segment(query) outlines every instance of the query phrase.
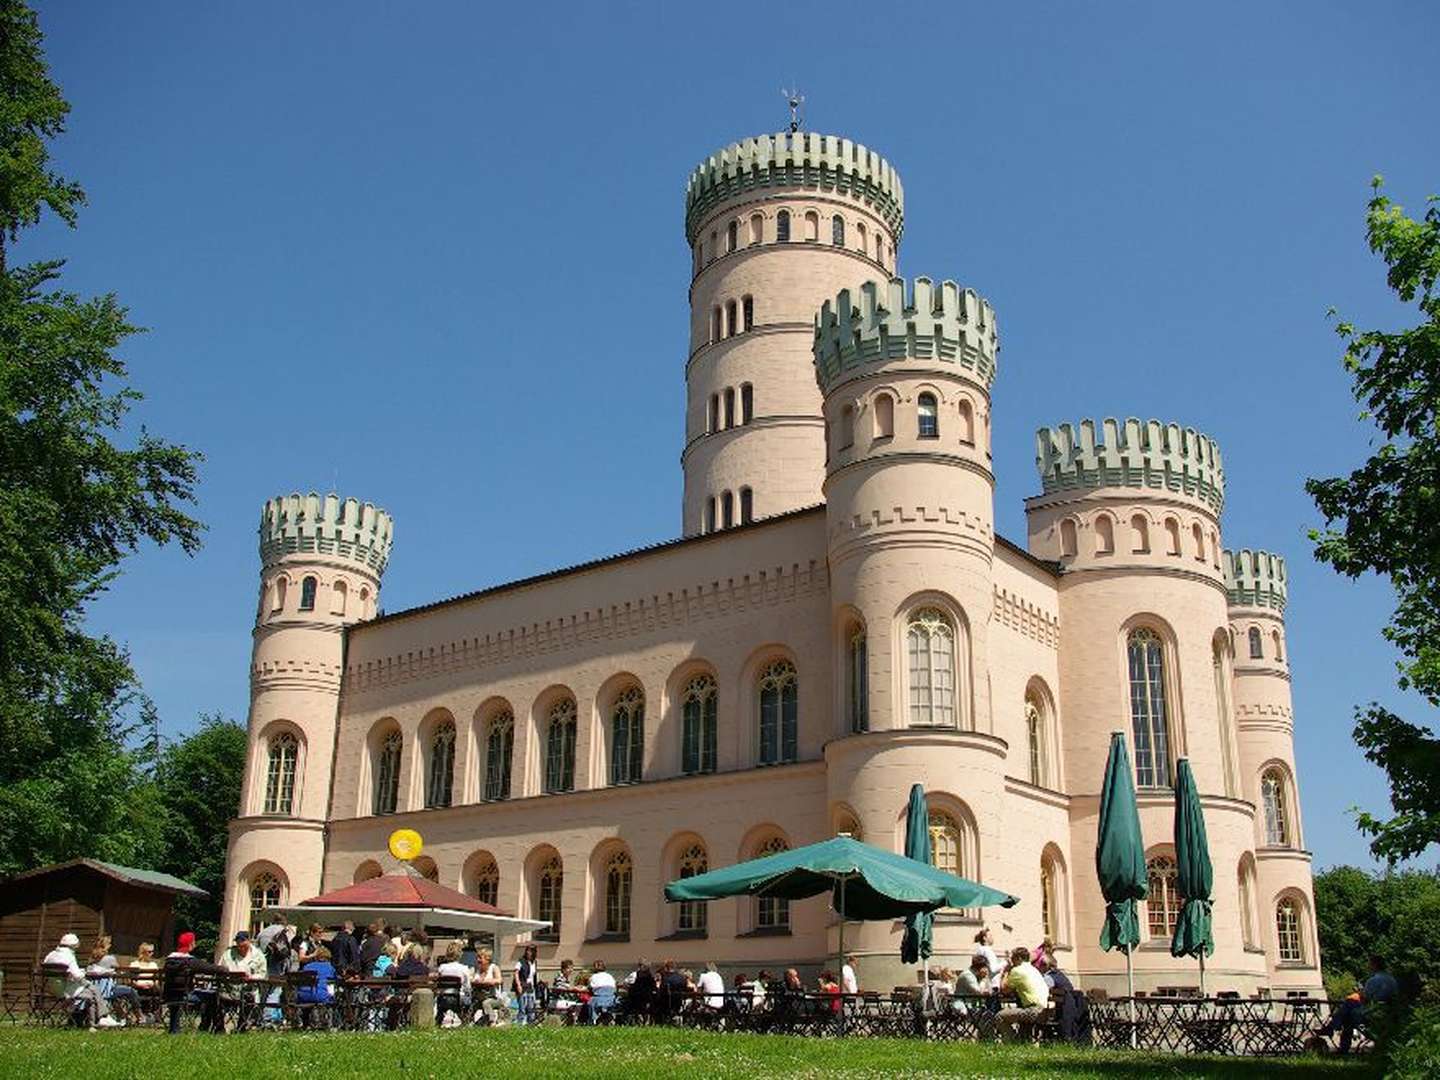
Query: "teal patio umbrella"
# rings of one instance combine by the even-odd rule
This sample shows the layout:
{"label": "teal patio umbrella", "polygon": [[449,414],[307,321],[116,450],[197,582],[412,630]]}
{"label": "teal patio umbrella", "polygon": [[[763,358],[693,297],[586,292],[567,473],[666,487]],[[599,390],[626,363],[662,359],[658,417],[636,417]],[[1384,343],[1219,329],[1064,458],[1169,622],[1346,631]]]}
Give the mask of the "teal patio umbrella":
{"label": "teal patio umbrella", "polygon": [[1170,947],[1172,957],[1195,956],[1199,959],[1201,996],[1205,991],[1205,957],[1214,951],[1211,910],[1212,906],[1213,874],[1204,818],[1198,791],[1188,759],[1182,757],[1178,763],[1175,799],[1174,838],[1177,867],[1177,887],[1183,901]]}
{"label": "teal patio umbrella", "polygon": [[1106,904],[1106,915],[1099,942],[1103,950],[1125,949],[1129,996],[1131,1000],[1132,1046],[1135,1040],[1134,1021],[1133,950],[1140,939],[1136,901],[1147,898],[1148,887],[1143,844],[1130,763],[1123,732],[1113,732],[1100,797],[1096,857],[1097,875]]}
{"label": "teal patio umbrella", "polygon": [[[916,783],[911,788],[906,819],[905,857],[927,866],[932,864],[928,808],[922,784]],[[906,915],[901,947],[901,961],[908,964],[924,962],[924,980],[922,984],[922,996],[928,993],[928,960],[933,951],[933,917],[929,910]]]}

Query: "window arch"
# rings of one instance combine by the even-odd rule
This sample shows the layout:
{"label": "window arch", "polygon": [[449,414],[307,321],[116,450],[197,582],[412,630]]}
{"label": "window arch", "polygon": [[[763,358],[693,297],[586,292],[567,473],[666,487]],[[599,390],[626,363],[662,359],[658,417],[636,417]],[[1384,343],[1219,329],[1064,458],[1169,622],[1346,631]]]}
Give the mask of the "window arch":
{"label": "window arch", "polygon": [[1061,557],[1074,557],[1078,551],[1078,542],[1077,527],[1074,520],[1068,518],[1061,521],[1060,526]]}
{"label": "window arch", "polygon": [[754,389],[751,383],[741,383],[740,391],[741,411],[741,424],[750,424],[754,418]]}
{"label": "window arch", "polygon": [[453,720],[447,718],[436,723],[429,737],[429,756],[426,792],[426,808],[443,808],[452,805],[453,791],[456,727]]}
{"label": "window arch", "polygon": [[1178,520],[1172,517],[1166,519],[1164,525],[1167,536],[1167,554],[1171,556],[1181,556],[1180,529]]}
{"label": "window arch", "polygon": [[248,926],[252,937],[264,927],[266,917],[264,913],[267,909],[278,907],[282,902],[282,885],[277,875],[268,871],[262,871],[251,876],[248,881],[249,911]]}
{"label": "window arch", "polygon": [[750,245],[757,245],[763,242],[764,234],[764,215],[758,212],[751,215],[750,220]]}
{"label": "window arch", "polygon": [[484,797],[488,802],[510,798],[514,739],[514,717],[510,709],[504,709],[492,717],[486,726],[486,773]]}
{"label": "window arch", "polygon": [[736,423],[736,405],[735,388],[727,387],[724,391],[723,397],[724,405],[724,427],[728,429],[734,427]]}
{"label": "window arch", "polygon": [[1255,871],[1252,857],[1247,853],[1242,858],[1238,868],[1237,879],[1239,902],[1239,911],[1243,946],[1247,948],[1257,948],[1255,929]]}
{"label": "window arch", "polygon": [[868,244],[867,231],[864,222],[856,222],[856,237],[858,250],[863,254],[867,253],[868,249]]}
{"label": "window arch", "polygon": [[1192,536],[1194,548],[1194,556],[1197,561],[1206,562],[1205,540],[1202,527],[1198,522],[1192,525]]}
{"label": "window arch", "polygon": [[798,677],[795,666],[788,660],[776,660],[763,669],[758,681],[759,715],[759,749],[758,764],[765,765],[793,762],[798,759]]}
{"label": "window arch", "polygon": [[622,849],[613,853],[605,864],[605,901],[604,934],[629,936],[633,877],[633,864],[629,853]]}
{"label": "window arch", "polygon": [[332,587],[332,593],[331,614],[345,616],[348,591],[348,586],[344,580],[336,580]]}
{"label": "window arch", "polygon": [[708,396],[706,419],[706,433],[714,433],[720,429],[720,399],[718,393],[713,393]]}
{"label": "window arch", "polygon": [[687,774],[714,772],[716,768],[718,733],[718,686],[713,676],[705,674],[690,679],[684,689],[682,699],[682,771]]}
{"label": "window arch", "polygon": [[1290,845],[1291,839],[1289,825],[1287,779],[1284,770],[1276,766],[1268,769],[1263,773],[1260,785],[1264,818],[1265,840],[1267,846],[1282,847]]}
{"label": "window arch", "polygon": [[804,220],[805,230],[804,240],[812,242],[818,241],[819,219],[818,213],[813,210],[806,212]]}
{"label": "window arch", "polygon": [[882,392],[876,395],[874,410],[875,439],[884,439],[893,437],[894,431],[894,399],[890,394]]}
{"label": "window arch", "polygon": [[550,923],[549,929],[537,932],[536,937],[545,940],[558,940],[561,928],[563,885],[563,864],[558,854],[553,854],[538,868],[536,882],[536,919]]}
{"label": "window arch", "polygon": [[1305,963],[1304,930],[1301,906],[1298,900],[1292,896],[1283,896],[1277,901],[1275,909],[1275,919],[1278,950],[1277,954],[1279,962],[1289,964],[1301,964]]}
{"label": "window arch", "polygon": [[1178,888],[1178,872],[1174,859],[1167,854],[1151,856],[1147,861],[1148,896],[1146,901],[1148,934],[1152,938],[1165,938],[1173,935],[1182,903]]}
{"label": "window arch", "polygon": [[1030,783],[1036,786],[1046,786],[1045,731],[1043,706],[1033,693],[1026,696],[1024,708],[1027,744],[1028,774]]}
{"label": "window arch", "polygon": [[301,597],[299,607],[299,611],[314,611],[318,587],[318,579],[312,575],[305,577],[302,581]]}
{"label": "window arch", "polygon": [[264,814],[289,815],[294,814],[294,798],[299,750],[299,743],[294,733],[283,731],[271,737],[268,746],[266,784],[263,810]]}
{"label": "window arch", "polygon": [[398,807],[401,756],[404,738],[398,729],[392,729],[380,739],[375,749],[374,760],[374,784],[372,806],[374,815],[383,815],[395,813]]}
{"label": "window arch", "polygon": [[703,531],[706,533],[712,533],[716,530],[717,518],[716,513],[717,501],[714,496],[709,496],[706,501],[704,508],[704,524]]}
{"label": "window arch", "polygon": [[874,238],[874,257],[876,262],[883,262],[883,238],[880,232],[877,231]]}
{"label": "window arch", "polygon": [[854,442],[854,409],[852,405],[846,404],[842,408],[839,422],[840,426],[838,442],[838,448],[843,450],[852,446]]}
{"label": "window arch", "polygon": [[739,492],[739,519],[741,525],[753,522],[753,490],[747,486],[741,488]]}
{"label": "window arch", "polygon": [[791,238],[790,234],[791,216],[789,211],[783,209],[777,212],[776,221],[776,238],[777,242],[788,242]]}
{"label": "window arch", "polygon": [[[704,932],[707,928],[708,904],[698,901],[683,901],[678,906],[676,921],[676,929],[680,932]],[[708,857],[704,845],[692,842],[681,851],[676,868],[676,877],[682,880],[708,871]]]}
{"label": "window arch", "polygon": [[1109,555],[1115,552],[1114,520],[1107,514],[1102,513],[1095,519],[1095,551],[1097,555]]}
{"label": "window arch", "polygon": [[552,704],[548,712],[546,738],[545,789],[547,794],[574,791],[575,757],[577,720],[576,707],[573,698],[566,697]]}
{"label": "window arch", "polygon": [[741,306],[741,314],[742,320],[741,329],[746,332],[751,331],[754,326],[754,298],[750,295],[746,295],[742,297]]}
{"label": "window arch", "polygon": [[911,727],[956,727],[955,684],[955,630],[948,616],[938,608],[926,607],[912,612],[907,623],[907,635],[909,666],[910,722]]}
{"label": "window arch", "polygon": [[498,865],[493,858],[485,858],[475,870],[473,891],[476,898],[482,902],[494,906],[498,906],[498,894],[500,877]]}
{"label": "window arch", "polygon": [[368,589],[362,586],[359,595],[359,601],[356,615],[360,618],[368,618],[374,613],[370,603],[371,597]]}
{"label": "window arch", "polygon": [[934,394],[927,392],[922,392],[917,399],[917,433],[919,438],[924,439],[939,438],[938,408],[937,400]]}
{"label": "window arch", "polygon": [[[788,899],[769,896],[756,897],[755,926],[758,930],[788,931],[790,926],[790,907]],[[783,837],[772,836],[757,847],[753,857],[758,858],[781,853],[789,850],[789,845]]]}
{"label": "window arch", "polygon": [[1164,652],[1162,640],[1153,630],[1144,627],[1131,631],[1128,638],[1128,664],[1133,743],[1137,784],[1141,787],[1166,787],[1172,784],[1168,724],[1168,696],[1166,690]]}
{"label": "window arch", "polygon": [[841,247],[845,246],[846,240],[845,220],[841,215],[837,214],[832,217],[832,245]]}
{"label": "window arch", "polygon": [[975,425],[974,408],[969,399],[961,397],[958,405],[959,423],[959,438],[962,443],[973,446],[975,442],[974,431]]}
{"label": "window arch", "polygon": [[737,250],[739,237],[739,225],[738,221],[732,220],[727,227],[726,239],[727,253],[732,253]]}
{"label": "window arch", "polygon": [[726,490],[721,494],[721,527],[727,529],[734,525],[734,497],[732,491]]}
{"label": "window arch", "polygon": [[638,685],[630,685],[617,696],[611,708],[611,733],[610,784],[615,785],[638,783],[642,777],[644,749],[644,729],[645,715],[643,690]]}
{"label": "window arch", "polygon": [[1040,889],[1042,936],[1057,944],[1068,940],[1066,913],[1066,899],[1067,895],[1064,862],[1057,849],[1052,845],[1048,845],[1042,854],[1040,868]]}
{"label": "window arch", "polygon": [[968,863],[965,840],[965,834],[956,818],[945,810],[930,810],[928,824],[931,852],[931,863],[935,868],[958,876],[963,874]]}
{"label": "window arch", "polygon": [[283,611],[286,603],[288,587],[288,579],[283,575],[279,575],[274,582],[274,599],[272,611],[277,612]]}
{"label": "window arch", "polygon": [[1239,781],[1236,757],[1237,750],[1230,691],[1231,671],[1228,634],[1218,630],[1212,643],[1212,669],[1214,680],[1220,731],[1221,755],[1226,794],[1231,797],[1239,797]]}
{"label": "window arch", "polygon": [[1131,516],[1132,548],[1132,553],[1149,553],[1150,549],[1148,522],[1144,514],[1138,513]]}
{"label": "window arch", "polygon": [[737,306],[736,301],[732,299],[725,304],[725,337],[735,336],[739,331],[739,327],[737,315]]}
{"label": "window arch", "polygon": [[1274,659],[1278,662],[1283,662],[1284,657],[1283,654],[1282,639],[1279,630],[1272,630],[1271,634],[1272,638]]}
{"label": "window arch", "polygon": [[1249,655],[1251,659],[1263,659],[1263,645],[1261,631],[1257,626],[1251,626],[1248,631],[1248,635]]}
{"label": "window arch", "polygon": [[717,305],[712,308],[709,341],[713,343],[720,340],[722,336],[722,311],[721,306]]}
{"label": "window arch", "polygon": [[852,734],[868,731],[868,646],[866,630],[863,624],[854,621],[846,630],[845,651],[845,694],[847,727]]}

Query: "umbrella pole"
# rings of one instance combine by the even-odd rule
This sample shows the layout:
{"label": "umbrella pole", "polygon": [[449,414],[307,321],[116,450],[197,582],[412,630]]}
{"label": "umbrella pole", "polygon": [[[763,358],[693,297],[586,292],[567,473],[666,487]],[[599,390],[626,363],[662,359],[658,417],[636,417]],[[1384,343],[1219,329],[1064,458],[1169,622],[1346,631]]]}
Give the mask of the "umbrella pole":
{"label": "umbrella pole", "polygon": [[1135,1015],[1135,996],[1133,976],[1132,946],[1127,945],[1126,949],[1128,994],[1129,998],[1130,1026],[1130,1039],[1132,1050],[1137,1048],[1136,1020]]}
{"label": "umbrella pole", "polygon": [[845,961],[844,939],[845,913],[845,886],[848,875],[841,877],[839,890],[840,896],[840,903],[838,937],[838,956],[837,975],[841,981],[841,991],[838,1017],[840,1029],[843,1035],[845,1021],[844,980],[843,976]]}
{"label": "umbrella pole", "polygon": [[1205,951],[1202,943],[1199,955],[1200,993],[1202,999],[1206,998],[1205,975]]}

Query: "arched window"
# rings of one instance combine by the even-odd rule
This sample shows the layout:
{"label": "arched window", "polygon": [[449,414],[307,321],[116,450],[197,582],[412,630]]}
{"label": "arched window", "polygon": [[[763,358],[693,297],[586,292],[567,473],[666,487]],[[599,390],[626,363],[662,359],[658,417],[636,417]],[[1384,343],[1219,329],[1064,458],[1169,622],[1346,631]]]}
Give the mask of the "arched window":
{"label": "arched window", "polygon": [[[790,925],[789,900],[781,898],[768,896],[759,896],[756,903],[755,925],[757,929],[768,930],[788,930]],[[782,837],[776,836],[769,839],[758,847],[754,857],[759,858],[784,852],[789,850],[788,844]]]}
{"label": "arched window", "polygon": [[959,436],[961,443],[974,446],[974,409],[972,403],[966,398],[961,398],[958,405],[959,423]]}
{"label": "arched window", "polygon": [[719,430],[720,424],[720,399],[718,393],[713,393],[708,397],[707,420],[707,432],[712,433]]}
{"label": "arched window", "polygon": [[866,226],[863,222],[857,222],[856,227],[857,247],[863,255],[868,252],[868,242]]}
{"label": "arched window", "polygon": [[910,723],[912,727],[955,727],[955,631],[946,615],[937,608],[921,608],[909,617],[907,632],[910,675]]}
{"label": "arched window", "polygon": [[576,707],[573,699],[565,698],[551,706],[548,716],[546,746],[545,789],[547,793],[569,792],[574,789],[576,732]]}
{"label": "arched window", "polygon": [[735,300],[731,300],[726,303],[725,310],[725,328],[727,337],[732,336],[739,332],[737,313],[737,306]]}
{"label": "arched window", "polygon": [[1242,938],[1242,944],[1247,948],[1256,948],[1254,900],[1253,868],[1247,859],[1242,859],[1238,872],[1238,889]]}
{"label": "arched window", "polygon": [[788,242],[790,239],[790,211],[781,209],[777,214],[776,219],[777,232],[776,230],[776,238],[777,242]]}
{"label": "arched window", "polygon": [[764,232],[764,215],[758,212],[751,215],[750,220],[750,244],[755,245],[763,242]]}
{"label": "arched window", "polygon": [[1239,781],[1236,760],[1236,748],[1233,716],[1230,700],[1230,678],[1229,655],[1227,650],[1228,636],[1218,632],[1212,646],[1212,667],[1216,696],[1220,732],[1222,764],[1226,794],[1231,797],[1239,796]]}
{"label": "arched window", "polygon": [[717,515],[716,513],[717,503],[716,497],[712,496],[707,499],[705,506],[705,513],[704,532],[711,533],[715,531],[717,522]]}
{"label": "arched window", "polygon": [[1271,768],[1264,773],[1261,779],[1261,790],[1265,829],[1266,845],[1278,847],[1290,845],[1290,839],[1287,816],[1287,801],[1286,780],[1284,772],[1278,768]]}
{"label": "arched window", "polygon": [[306,576],[302,581],[302,589],[299,610],[304,611],[313,611],[315,607],[318,584],[317,578],[313,576]]}
{"label": "arched window", "polygon": [[1181,899],[1178,889],[1178,872],[1174,860],[1166,855],[1156,855],[1147,860],[1148,896],[1146,901],[1148,933],[1151,938],[1164,938],[1173,935],[1181,907]]}
{"label": "arched window", "polygon": [[630,929],[630,914],[633,874],[631,858],[627,852],[619,851],[612,855],[606,864],[605,907],[604,933],[628,936]]}
{"label": "arched window", "polygon": [[962,875],[967,862],[964,841],[964,833],[955,818],[944,811],[932,810],[929,814],[929,829],[932,865],[936,868],[955,875]]}
{"label": "arched window", "polygon": [[818,213],[814,211],[808,211],[805,215],[804,223],[805,225],[805,240],[812,242],[818,241],[819,217]]}
{"label": "arched window", "polygon": [[879,393],[875,399],[875,439],[884,439],[893,437],[894,431],[894,399],[888,393]]}
{"label": "arched window", "polygon": [[1248,631],[1249,655],[1251,659],[1263,659],[1263,645],[1261,632],[1259,628],[1255,626],[1251,626]]}
{"label": "arched window", "polygon": [[726,246],[727,253],[732,253],[737,250],[738,244],[738,233],[739,227],[738,222],[732,220],[727,227]]}
{"label": "arched window", "polygon": [[1272,632],[1272,639],[1274,655],[1274,659],[1278,662],[1282,662],[1284,658],[1283,654],[1282,641],[1280,633],[1277,629]]}
{"label": "arched window", "polygon": [[332,602],[331,613],[342,616],[345,614],[348,588],[344,580],[337,580],[332,587]]}
{"label": "arched window", "polygon": [[753,490],[748,487],[742,487],[739,492],[740,518],[740,524],[750,524],[753,519]]}
{"label": "arched window", "polygon": [[361,618],[369,617],[372,613],[370,605],[370,595],[367,588],[362,587],[359,594],[359,604],[356,615]]}
{"label": "arched window", "polygon": [[514,737],[514,716],[508,709],[491,718],[487,727],[486,742],[486,776],[484,798],[488,801],[504,800],[510,798]]}
{"label": "arched window", "polygon": [[874,257],[877,262],[883,262],[883,237],[878,231],[874,238]]}
{"label": "arched window", "polygon": [[536,937],[546,940],[559,940],[561,924],[563,881],[563,865],[559,855],[554,855],[540,868],[537,881],[536,919],[550,923],[550,929],[536,933]]}
{"label": "arched window", "polygon": [[728,429],[734,426],[736,422],[735,397],[735,391],[733,387],[727,387],[724,392],[724,427]]}
{"label": "arched window", "polygon": [[273,873],[262,872],[249,879],[249,896],[250,908],[248,924],[251,935],[257,935],[266,923],[265,910],[279,906],[282,901],[282,891],[280,881]]}
{"label": "arched window", "polygon": [[1167,699],[1165,683],[1163,645],[1157,634],[1147,627],[1131,631],[1128,641],[1128,663],[1133,742],[1137,783],[1141,787],[1165,787],[1171,784],[1171,765],[1169,753]]}
{"label": "arched window", "polygon": [[754,417],[754,396],[752,383],[742,383],[740,388],[741,408],[741,424],[750,424]]}
{"label": "arched window", "polygon": [[397,811],[400,774],[400,766],[403,738],[398,729],[388,733],[377,748],[374,773],[375,777],[373,812],[377,815],[391,814]]}
{"label": "arched window", "polygon": [[847,632],[846,653],[846,711],[849,730],[853,733],[868,732],[868,649],[865,627],[854,623]]}
{"label": "arched window", "polygon": [[1173,556],[1179,556],[1181,553],[1179,521],[1173,518],[1167,518],[1165,522],[1165,528],[1167,536],[1167,554]]}
{"label": "arched window", "polygon": [[1132,545],[1132,552],[1137,553],[1148,553],[1150,549],[1149,539],[1148,524],[1146,517],[1142,514],[1137,513],[1131,517]]}
{"label": "arched window", "polygon": [[832,245],[844,247],[846,242],[845,231],[845,222],[842,216],[837,214],[832,217]]}
{"label": "arched window", "polygon": [[1037,786],[1044,786],[1046,778],[1045,773],[1045,759],[1043,714],[1039,703],[1033,695],[1025,699],[1025,718],[1028,754],[1028,766],[1030,783]]}
{"label": "arched window", "polygon": [[274,596],[273,611],[283,611],[286,601],[288,586],[288,579],[282,575],[276,578],[274,584]]}
{"label": "arched window", "polygon": [[722,312],[720,306],[716,305],[711,312],[710,339],[711,344],[721,339],[722,335]]}
{"label": "arched window", "polygon": [[455,724],[448,719],[436,724],[430,738],[426,802],[427,808],[441,808],[450,806],[452,801],[456,734]]}
{"label": "arched window", "polygon": [[1114,523],[1108,514],[1100,514],[1095,521],[1095,550],[1097,555],[1106,555],[1113,554],[1115,550]]}
{"label": "arched window", "polygon": [[[707,906],[704,902],[692,901],[683,901],[678,906],[676,929],[681,932],[701,932],[707,928]],[[681,854],[677,869],[677,877],[681,880],[707,872],[708,868],[708,858],[704,847],[698,844],[689,845]]]}
{"label": "arched window", "polygon": [[1283,897],[1277,903],[1275,913],[1278,950],[1278,958],[1281,963],[1304,963],[1304,956],[1301,911],[1298,903],[1293,897]]}
{"label": "arched window", "polygon": [[294,811],[294,794],[298,756],[298,741],[294,735],[288,732],[282,732],[269,739],[264,814],[291,815]]}
{"label": "arched window", "polygon": [[613,785],[637,783],[641,780],[644,749],[644,695],[639,686],[630,686],[618,696],[612,708],[610,781]]}
{"label": "arched window", "polygon": [[691,679],[685,686],[682,702],[682,772],[689,774],[714,772],[716,768],[718,735],[718,688],[714,678],[706,673]]}
{"label": "arched window", "polygon": [[722,527],[728,529],[734,525],[734,502],[733,493],[728,490],[722,493],[721,500],[721,511]]}
{"label": "arched window", "polygon": [[854,407],[848,404],[842,407],[839,423],[840,427],[838,441],[838,448],[842,450],[851,447],[854,442]]}
{"label": "arched window", "polygon": [[939,437],[938,411],[936,396],[926,391],[918,396],[917,405],[918,437],[924,439]]}
{"label": "arched window", "polygon": [[758,685],[759,707],[759,764],[764,765],[796,761],[798,756],[798,678],[794,665],[787,660],[777,660],[762,670]]}
{"label": "arched window", "polygon": [[1042,928],[1043,937],[1053,942],[1060,941],[1058,925],[1059,900],[1057,875],[1053,860],[1047,857],[1042,859],[1040,873],[1040,897]]}
{"label": "arched window", "polygon": [[707,262],[713,262],[716,257],[719,250],[716,231],[712,229],[709,239],[709,245],[707,251]]}
{"label": "arched window", "polygon": [[1206,561],[1205,541],[1202,528],[1198,523],[1192,524],[1192,536],[1194,548],[1194,556],[1196,560],[1202,562]]}
{"label": "arched window", "polygon": [[752,296],[747,295],[742,298],[741,310],[742,312],[742,330],[747,332],[752,330],[754,326],[754,301]]}
{"label": "arched window", "polygon": [[496,862],[492,859],[487,861],[476,871],[475,884],[475,894],[477,899],[492,906],[498,906],[499,871]]}
{"label": "arched window", "polygon": [[1076,555],[1078,550],[1077,524],[1072,520],[1067,518],[1061,521],[1060,526],[1061,552],[1062,557],[1072,557]]}

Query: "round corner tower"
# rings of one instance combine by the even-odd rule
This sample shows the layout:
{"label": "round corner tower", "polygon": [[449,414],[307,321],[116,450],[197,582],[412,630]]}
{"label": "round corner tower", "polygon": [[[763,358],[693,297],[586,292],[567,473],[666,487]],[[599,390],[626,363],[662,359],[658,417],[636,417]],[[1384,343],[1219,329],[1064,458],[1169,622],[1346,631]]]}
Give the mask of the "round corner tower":
{"label": "round corner tower", "polygon": [[278,889],[281,902],[299,901],[320,891],[331,782],[331,762],[337,723],[345,647],[344,632],[349,625],[374,617],[393,538],[393,525],[388,513],[366,502],[314,494],[282,496],[265,502],[260,523],[261,584],[253,638],[247,756],[238,817],[231,822],[222,941],[246,925],[251,909],[251,889],[268,874]]}
{"label": "round corner tower", "polygon": [[810,366],[814,315],[822,302],[870,277],[893,274],[903,223],[903,191],[898,173],[879,154],[847,139],[803,131],[749,137],[707,158],[692,173],[686,191],[685,235],[692,251],[691,328],[687,367],[686,441],[684,451],[683,533],[693,535],[820,503],[824,472],[821,403]]}

